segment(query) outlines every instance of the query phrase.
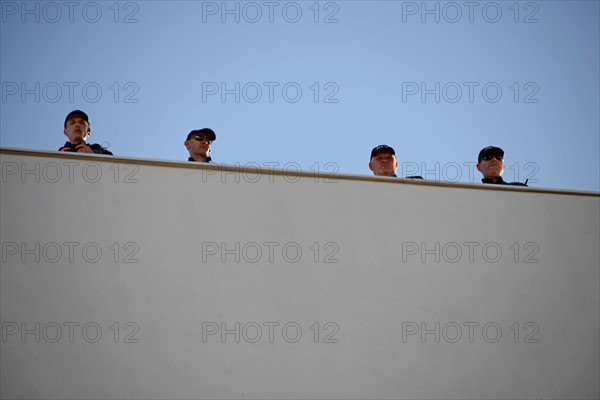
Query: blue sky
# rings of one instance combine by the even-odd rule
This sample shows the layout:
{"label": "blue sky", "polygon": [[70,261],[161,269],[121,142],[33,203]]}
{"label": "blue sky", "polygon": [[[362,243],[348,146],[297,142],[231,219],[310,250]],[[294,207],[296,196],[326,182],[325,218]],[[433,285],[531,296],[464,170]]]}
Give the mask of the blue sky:
{"label": "blue sky", "polygon": [[505,149],[506,180],[529,180],[529,186],[600,191],[599,1],[412,2],[408,1],[242,1],[143,1],[47,2],[0,1],[1,82],[0,146],[56,151],[65,141],[62,124],[67,113],[80,108],[89,114],[93,133],[89,142],[105,144],[116,155],[171,160],[187,160],[184,138],[190,130],[210,126],[218,135],[212,151],[214,161],[227,164],[262,165],[371,175],[367,165],[371,148],[384,143],[396,148],[400,176],[419,174],[428,179],[478,183],[481,179],[474,166],[479,149],[492,144]]}

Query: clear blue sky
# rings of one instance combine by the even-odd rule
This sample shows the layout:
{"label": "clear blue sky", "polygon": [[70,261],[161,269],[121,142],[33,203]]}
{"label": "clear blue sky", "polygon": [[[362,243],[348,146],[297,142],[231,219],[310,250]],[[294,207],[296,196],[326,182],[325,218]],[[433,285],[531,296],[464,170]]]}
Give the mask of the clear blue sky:
{"label": "clear blue sky", "polygon": [[492,144],[505,149],[506,180],[529,180],[530,186],[600,191],[599,58],[599,1],[412,2],[408,1],[256,1],[148,1],[46,2],[1,0],[1,147],[55,150],[66,141],[62,133],[64,117],[73,109],[82,109],[90,115],[92,130],[90,142],[105,144],[117,155],[172,160],[187,160],[184,138],[190,130],[210,126],[218,135],[213,147],[213,161],[226,164],[297,166],[305,170],[337,168],[340,173],[371,174],[367,166],[371,148],[383,143],[395,147],[400,164],[399,176],[418,174],[431,179],[479,183],[480,175],[473,169],[479,149]]}

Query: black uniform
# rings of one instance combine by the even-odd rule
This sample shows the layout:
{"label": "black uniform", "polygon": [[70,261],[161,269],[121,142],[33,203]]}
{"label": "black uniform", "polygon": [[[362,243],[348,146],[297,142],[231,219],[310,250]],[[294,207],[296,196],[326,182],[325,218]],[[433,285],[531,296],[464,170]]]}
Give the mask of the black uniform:
{"label": "black uniform", "polygon": [[[212,161],[211,157],[209,156],[206,157],[206,162],[209,163],[213,162]],[[190,158],[189,156],[188,161],[192,162],[196,162],[191,156]]]}
{"label": "black uniform", "polygon": [[506,182],[501,178],[503,177],[498,177],[495,183],[491,178],[483,178],[482,181],[483,183],[490,184],[513,185],[514,186],[523,186],[527,187],[529,186],[525,183],[517,182]]}
{"label": "black uniform", "polygon": [[[109,155],[113,155],[113,153],[103,148],[101,145],[97,144],[86,144],[87,146],[91,148],[94,153],[99,154]],[[59,148],[59,151],[62,151],[63,148],[69,148],[71,152],[76,152],[77,150],[76,149],[77,145],[73,144],[68,141],[67,141],[63,147]]]}
{"label": "black uniform", "polygon": [[[408,176],[403,179],[424,179],[420,176]],[[397,177],[397,175],[394,175],[394,177]]]}

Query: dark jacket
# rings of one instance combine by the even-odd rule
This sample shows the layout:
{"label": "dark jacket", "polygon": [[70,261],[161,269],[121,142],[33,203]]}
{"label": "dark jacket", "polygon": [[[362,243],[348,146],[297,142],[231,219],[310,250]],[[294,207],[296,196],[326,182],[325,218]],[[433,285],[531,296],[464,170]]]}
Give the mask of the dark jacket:
{"label": "dark jacket", "polygon": [[[407,176],[403,179],[422,179],[420,180],[424,179],[420,176]],[[397,175],[394,175],[394,177],[397,177]]]}
{"label": "dark jacket", "polygon": [[[91,148],[94,153],[99,154],[109,155],[113,155],[113,153],[103,148],[101,145],[97,144],[86,144],[87,146]],[[71,152],[76,152],[76,149],[77,145],[73,144],[68,141],[67,141],[63,147],[59,148],[59,151],[62,151],[63,148],[69,148]]]}
{"label": "dark jacket", "polygon": [[[209,156],[206,157],[207,162],[206,160],[207,163],[211,163],[212,161],[211,157]],[[196,162],[191,156],[190,158],[189,156],[188,161],[192,162]]]}
{"label": "dark jacket", "polygon": [[517,182],[506,182],[501,178],[503,177],[499,177],[495,182],[491,179],[487,178],[483,178],[482,181],[483,183],[490,184],[512,185],[515,186],[523,186],[528,187],[527,183],[526,185],[527,180],[525,183]]}

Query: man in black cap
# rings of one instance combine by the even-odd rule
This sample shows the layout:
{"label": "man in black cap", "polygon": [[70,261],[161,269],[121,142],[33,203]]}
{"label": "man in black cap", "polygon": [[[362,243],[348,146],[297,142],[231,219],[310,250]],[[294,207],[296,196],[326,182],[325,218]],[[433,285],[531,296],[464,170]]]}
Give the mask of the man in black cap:
{"label": "man in black cap", "polygon": [[212,142],[216,140],[216,134],[211,128],[204,128],[197,130],[193,130],[188,134],[184,144],[188,151],[190,156],[187,161],[198,162],[212,162],[210,155],[212,147]]}
{"label": "man in black cap", "polygon": [[478,161],[477,168],[483,175],[482,183],[522,186],[527,186],[527,183],[513,182],[505,182],[502,177],[505,169],[505,165],[503,160],[504,152],[501,148],[493,146],[487,146],[481,150],[478,156]]}
{"label": "man in black cap", "polygon": [[87,140],[91,133],[89,119],[86,113],[80,110],[74,110],[67,115],[64,124],[64,134],[68,139],[68,140],[63,147],[59,148],[59,151],[77,152],[84,153],[92,153],[109,155],[113,155],[111,152],[105,149],[100,144],[87,144]]}
{"label": "man in black cap", "polygon": [[[375,176],[382,176],[397,177],[396,173],[399,165],[393,148],[386,145],[380,145],[372,149],[369,165],[369,169],[373,172]],[[410,176],[406,179],[422,179],[422,176]]]}

